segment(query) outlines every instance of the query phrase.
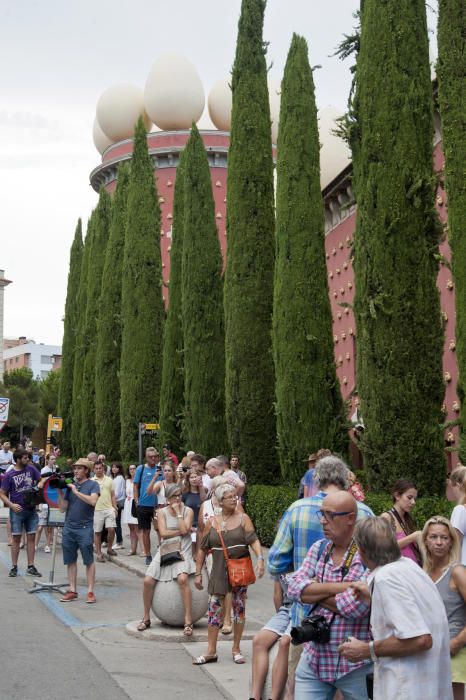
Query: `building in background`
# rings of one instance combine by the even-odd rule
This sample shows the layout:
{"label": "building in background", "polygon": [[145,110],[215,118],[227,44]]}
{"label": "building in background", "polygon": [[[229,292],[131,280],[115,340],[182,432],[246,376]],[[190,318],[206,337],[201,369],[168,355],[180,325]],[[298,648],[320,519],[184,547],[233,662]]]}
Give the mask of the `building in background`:
{"label": "building in background", "polygon": [[[98,101],[93,135],[95,145],[102,157],[101,163],[91,172],[90,183],[97,193],[103,184],[110,193],[115,190],[119,163],[131,159],[133,144],[132,135],[135,121],[142,115],[148,130],[148,148],[153,161],[161,212],[161,247],[165,303],[168,299],[174,185],[179,157],[188,139],[191,122],[197,122],[206,150],[210,167],[218,233],[223,256],[227,254],[226,205],[227,159],[230,137],[232,97],[228,79],[218,81],[208,95],[207,104],[210,121],[203,130],[206,117],[202,116],[206,100],[202,84],[193,66],[183,56],[168,54],[158,59],[149,74],[144,91],[129,85],[117,85],[106,90]],[[333,321],[335,363],[343,397],[349,406],[348,416],[355,424],[363,425],[363,416],[359,416],[356,374],[356,327],[352,306],[354,299],[353,244],[356,220],[356,206],[352,186],[352,166],[348,147],[335,133],[339,111],[328,105],[318,111],[319,122],[321,186],[325,209],[325,243],[330,297]],[[440,247],[441,259],[438,282],[445,333],[443,364],[445,391],[443,413],[449,425],[444,434],[446,448],[454,447],[458,440],[458,426],[450,427],[458,417],[460,406],[456,388],[458,377],[455,334],[455,291],[449,264],[451,256],[448,240],[447,207],[444,185],[444,158],[442,150],[440,116],[435,112],[434,165],[438,179],[436,204],[444,232]],[[280,101],[280,83],[269,79],[272,143],[277,142]],[[457,464],[457,453],[446,450],[449,470]],[[354,448],[353,463],[360,464],[356,430],[352,444]]]}
{"label": "building in background", "polygon": [[4,380],[3,379],[3,350],[4,346],[3,342],[4,322],[4,288],[12,282],[4,277],[4,270],[0,270],[0,381]]}
{"label": "building in background", "polygon": [[3,358],[2,367],[4,373],[23,367],[27,367],[32,370],[35,379],[45,379],[51,371],[58,369],[61,365],[61,346],[57,345],[50,345],[42,343],[37,343],[33,340],[23,336],[16,339],[5,339],[2,344]]}

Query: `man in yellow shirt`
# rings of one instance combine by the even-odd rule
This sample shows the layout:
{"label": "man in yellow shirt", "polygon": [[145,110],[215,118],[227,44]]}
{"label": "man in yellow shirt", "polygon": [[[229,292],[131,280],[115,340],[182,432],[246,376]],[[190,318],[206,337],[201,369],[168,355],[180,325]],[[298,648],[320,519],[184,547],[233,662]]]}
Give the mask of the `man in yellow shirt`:
{"label": "man in yellow shirt", "polygon": [[96,461],[94,468],[95,476],[92,478],[100,485],[100,496],[95,507],[94,518],[94,543],[98,562],[106,562],[102,552],[102,532],[104,527],[107,529],[108,545],[107,551],[109,555],[114,556],[118,555],[113,549],[113,545],[115,534],[117,506],[115,496],[113,490],[113,480],[109,477],[105,475],[105,466],[102,462]]}

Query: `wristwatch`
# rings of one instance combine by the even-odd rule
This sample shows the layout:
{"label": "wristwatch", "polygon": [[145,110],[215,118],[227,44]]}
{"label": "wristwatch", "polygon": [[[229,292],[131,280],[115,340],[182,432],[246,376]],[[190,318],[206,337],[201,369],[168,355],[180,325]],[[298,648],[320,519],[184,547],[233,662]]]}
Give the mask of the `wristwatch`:
{"label": "wristwatch", "polygon": [[374,645],[374,641],[370,641],[369,644],[369,650],[371,659],[375,664],[379,659],[380,658],[376,655]]}

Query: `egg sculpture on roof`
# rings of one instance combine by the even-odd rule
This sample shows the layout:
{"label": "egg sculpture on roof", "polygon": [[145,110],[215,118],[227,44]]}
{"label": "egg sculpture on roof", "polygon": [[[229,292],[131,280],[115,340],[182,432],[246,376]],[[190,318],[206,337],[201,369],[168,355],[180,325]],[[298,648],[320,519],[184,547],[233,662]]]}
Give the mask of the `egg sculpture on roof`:
{"label": "egg sculpture on roof", "polygon": [[115,142],[133,137],[135,125],[141,115],[143,117],[147,130],[150,130],[151,122],[144,110],[143,92],[138,88],[130,84],[118,84],[107,89],[100,97],[97,104],[96,113],[98,124],[107,138]]}
{"label": "egg sculpture on roof", "polygon": [[175,53],[167,53],[160,56],[152,67],[147,78],[144,93],[144,103],[146,111],[154,123],[162,130],[172,130],[189,129],[192,123],[198,121],[203,112],[205,104],[204,90],[198,74],[193,65],[182,55]]}
{"label": "egg sculpture on roof", "polygon": [[232,93],[229,78],[219,80],[215,83],[210,92],[208,98],[208,109],[211,120],[217,129],[223,131],[230,131],[231,126]]}
{"label": "egg sculpture on roof", "polygon": [[319,134],[321,146],[320,155],[321,187],[323,189],[349,164],[351,159],[349,147],[343,140],[332,132],[338,126],[336,121],[343,112],[332,106],[327,106],[318,111]]}
{"label": "egg sculpture on roof", "polygon": [[93,125],[93,138],[94,144],[97,150],[102,154],[108,147],[114,143],[111,139],[108,138],[102,130],[96,118],[95,117]]}

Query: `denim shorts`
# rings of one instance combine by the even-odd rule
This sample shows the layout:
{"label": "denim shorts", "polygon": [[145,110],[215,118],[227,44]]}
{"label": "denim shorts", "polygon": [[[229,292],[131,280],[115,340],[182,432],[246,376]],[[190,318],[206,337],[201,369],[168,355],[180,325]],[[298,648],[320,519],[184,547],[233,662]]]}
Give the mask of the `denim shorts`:
{"label": "denim shorts", "polygon": [[81,552],[83,563],[86,567],[94,562],[93,543],[93,529],[92,525],[82,527],[78,528],[64,527],[62,535],[62,547],[64,564],[67,565],[76,563],[79,551]]}
{"label": "denim shorts", "polygon": [[289,634],[291,628],[290,615],[290,607],[285,606],[281,606],[272,618],[264,625],[263,629],[268,630],[274,632],[277,636],[281,637],[285,634]]}
{"label": "denim shorts", "polygon": [[12,535],[22,535],[23,528],[27,534],[35,534],[38,526],[38,513],[34,510],[28,510],[24,509],[18,513],[10,509],[10,519]]}

